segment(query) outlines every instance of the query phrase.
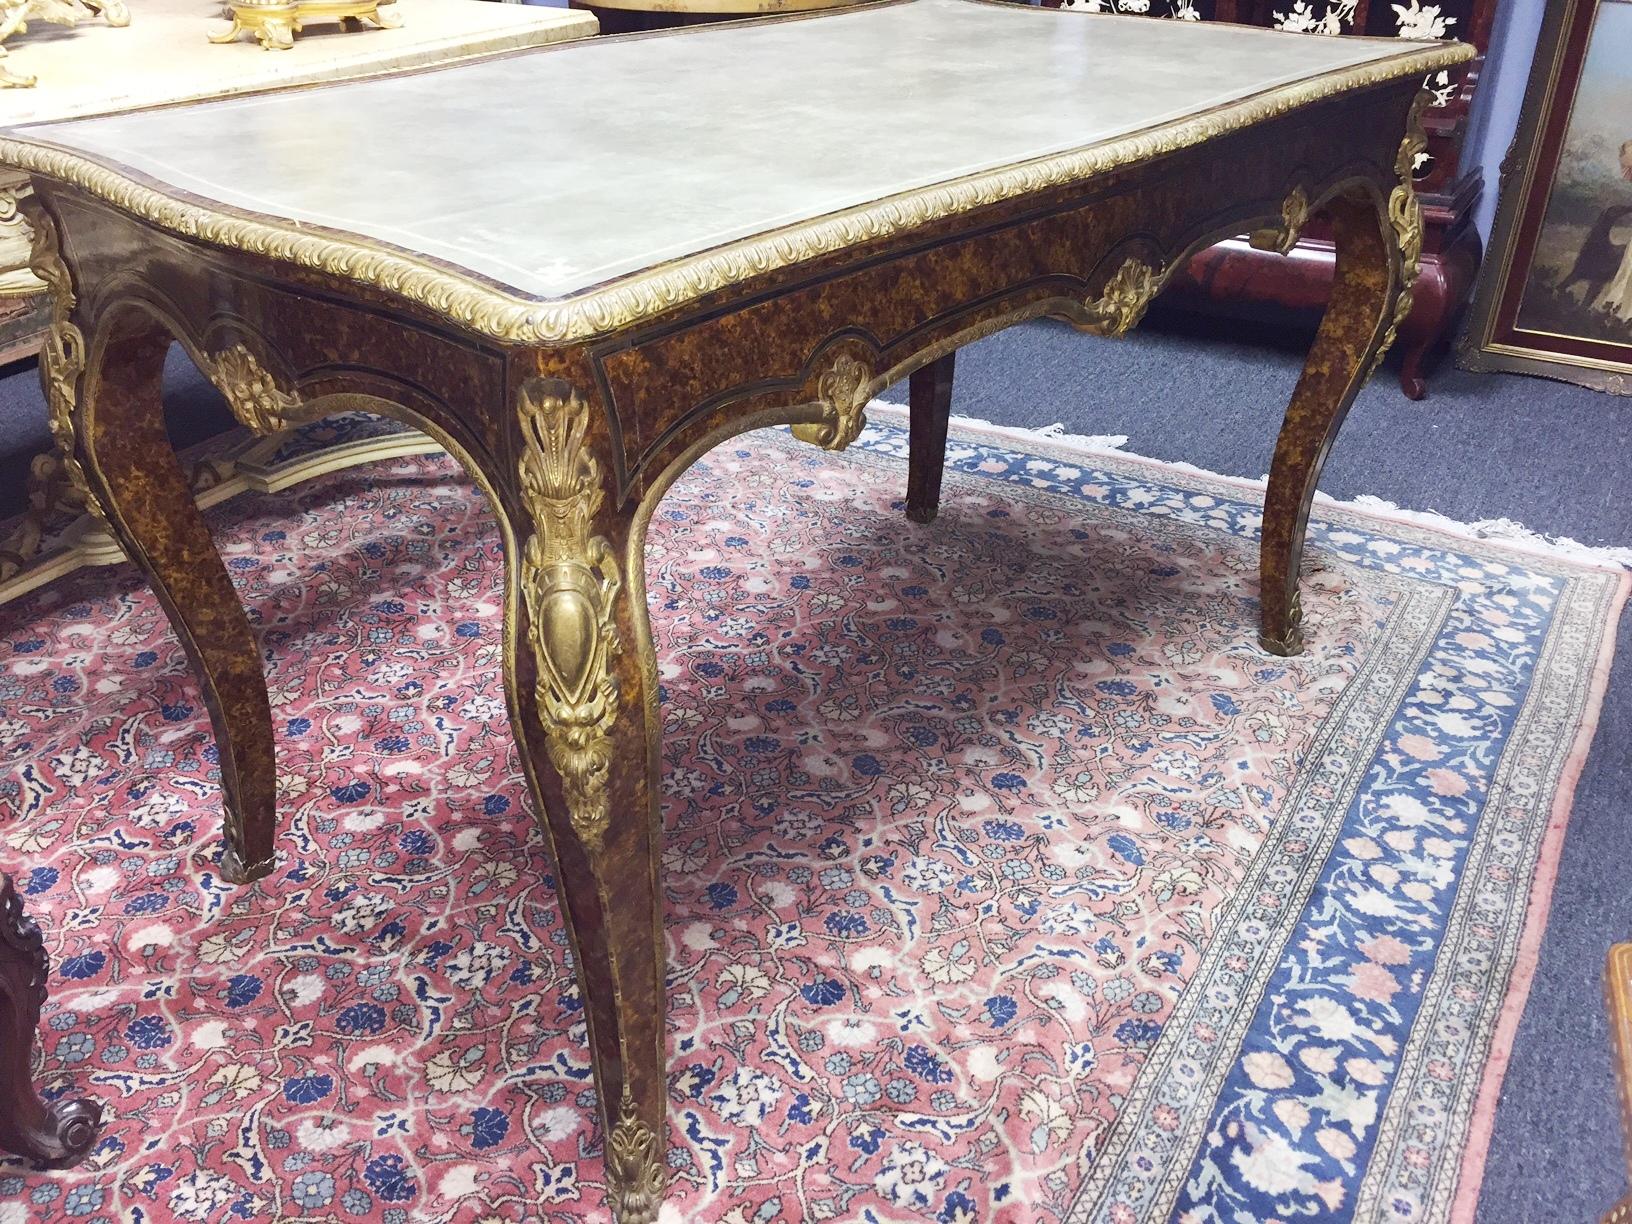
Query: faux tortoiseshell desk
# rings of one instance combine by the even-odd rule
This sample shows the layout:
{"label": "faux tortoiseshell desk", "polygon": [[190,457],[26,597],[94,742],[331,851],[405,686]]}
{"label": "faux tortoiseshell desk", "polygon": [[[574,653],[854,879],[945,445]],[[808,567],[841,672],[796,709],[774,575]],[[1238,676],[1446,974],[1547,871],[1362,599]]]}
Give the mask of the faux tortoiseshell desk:
{"label": "faux tortoiseshell desk", "polygon": [[652,508],[688,462],[735,432],[785,422],[809,442],[836,450],[857,437],[870,395],[913,373],[909,516],[934,518],[954,351],[969,340],[1046,313],[1121,335],[1190,252],[1256,225],[1255,242],[1284,251],[1312,210],[1329,213],[1338,245],[1338,284],[1277,442],[1262,531],[1261,644],[1280,653],[1299,649],[1297,575],[1305,518],[1321,463],[1355,391],[1379,359],[1407,305],[1422,232],[1409,174],[1421,137],[1411,115],[1423,75],[1467,57],[1459,45],[1325,38],[955,0],[905,0],[821,15],[564,46],[412,75],[10,131],[0,138],[0,161],[31,172],[40,211],[34,266],[56,295],[44,370],[56,433],[74,477],[151,579],[200,675],[220,747],[230,876],[243,881],[274,866],[274,737],[255,639],[169,449],[159,408],[161,358],[174,335],[220,387],[241,420],[259,430],[357,407],[410,420],[458,455],[494,506],[509,561],[505,670],[512,721],[555,855],[576,952],[605,1124],[608,1195],[623,1224],[655,1220],[665,1172],[664,963],[658,878],[659,730],[641,551]]}

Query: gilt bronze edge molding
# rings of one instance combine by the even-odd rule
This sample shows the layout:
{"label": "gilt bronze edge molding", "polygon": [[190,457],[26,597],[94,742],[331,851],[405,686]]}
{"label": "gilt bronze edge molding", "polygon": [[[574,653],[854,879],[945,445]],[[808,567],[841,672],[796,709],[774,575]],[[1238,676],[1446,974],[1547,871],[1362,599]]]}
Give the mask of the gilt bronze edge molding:
{"label": "gilt bronze edge molding", "polygon": [[526,299],[474,278],[359,239],[342,238],[294,225],[257,219],[171,196],[82,154],[13,136],[0,137],[0,162],[76,187],[160,228],[218,246],[314,269],[402,297],[492,339],[523,344],[564,345],[617,330],[737,282],[988,205],[1072,183],[1197,145],[1322,100],[1459,64],[1472,56],[1471,47],[1453,42],[1269,90],[1254,97],[1158,129],[925,188],[762,234],[553,302]]}

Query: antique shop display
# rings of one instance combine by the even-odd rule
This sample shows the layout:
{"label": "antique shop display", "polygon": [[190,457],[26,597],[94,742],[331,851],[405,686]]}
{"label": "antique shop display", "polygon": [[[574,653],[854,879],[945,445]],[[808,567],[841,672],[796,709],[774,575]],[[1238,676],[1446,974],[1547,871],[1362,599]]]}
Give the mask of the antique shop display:
{"label": "antique shop display", "polygon": [[[1362,35],[1413,39],[1450,38],[1472,44],[1476,55],[1465,64],[1436,71],[1423,81],[1433,100],[1422,118],[1428,142],[1415,167],[1415,185],[1425,215],[1424,252],[1412,313],[1402,322],[1400,386],[1413,400],[1424,397],[1430,358],[1452,337],[1474,287],[1483,248],[1472,217],[1483,187],[1481,169],[1463,149],[1498,0],[1445,0],[1437,4],[1371,0],[1155,0],[1064,0],[1064,6],[1193,20],[1238,22],[1318,35]],[[1191,306],[1250,312],[1276,307],[1316,310],[1325,302],[1333,273],[1334,249],[1330,234],[1317,222],[1282,259],[1239,236],[1202,252],[1174,281],[1169,293]]]}
{"label": "antique shop display", "polygon": [[[0,7],[0,43],[26,32],[31,21],[64,26],[73,26],[101,15],[109,27],[125,27],[131,19],[123,0],[6,0]],[[0,45],[0,88],[32,88],[38,81],[37,75],[12,73],[3,61],[9,58],[10,48]]]}
{"label": "antique shop display", "polygon": [[[572,45],[406,76],[9,131],[0,158],[30,171],[40,220],[34,260],[59,300],[45,373],[58,398],[66,467],[152,581],[201,678],[219,747],[231,876],[251,880],[274,867],[274,735],[256,641],[164,434],[158,378],[172,336],[182,342],[246,425],[267,430],[359,407],[418,424],[460,460],[493,503],[511,572],[504,674],[513,726],[551,842],[575,951],[606,1135],[606,1183],[617,1220],[654,1221],[665,1185],[664,952],[659,891],[656,675],[641,560],[648,517],[674,478],[715,443],[749,428],[786,422],[803,441],[838,450],[855,440],[876,390],[913,373],[913,517],[931,518],[954,350],[971,339],[1049,313],[1120,336],[1189,255],[1246,225],[1284,246],[1307,214],[1328,217],[1338,257],[1332,300],[1280,431],[1264,509],[1260,643],[1273,652],[1301,649],[1298,576],[1305,522],[1323,458],[1349,404],[1408,314],[1423,231],[1412,187],[1422,80],[1471,54],[1454,43],[1308,39],[1275,32],[1097,17],[973,0],[909,0],[820,16]],[[1133,87],[1176,58],[1198,66],[1155,91]],[[349,175],[336,182],[327,151],[334,142],[350,150]],[[831,157],[835,133],[884,132]],[[639,114],[609,140],[606,115]],[[930,38],[938,51],[929,73],[918,50]]]}
{"label": "antique shop display", "polygon": [[1493,257],[1482,279],[1462,359],[1470,368],[1546,375],[1621,394],[1632,394],[1632,3],[1627,0],[1570,0],[1548,7],[1518,131],[1503,170],[1502,192],[1492,236]]}
{"label": "antique shop display", "polygon": [[394,0],[227,0],[226,8],[232,18],[229,28],[209,36],[212,43],[233,43],[244,33],[252,35],[265,50],[288,50],[294,45],[294,36],[310,24],[337,23],[343,29],[371,27],[379,29],[396,29],[403,25],[402,11]]}

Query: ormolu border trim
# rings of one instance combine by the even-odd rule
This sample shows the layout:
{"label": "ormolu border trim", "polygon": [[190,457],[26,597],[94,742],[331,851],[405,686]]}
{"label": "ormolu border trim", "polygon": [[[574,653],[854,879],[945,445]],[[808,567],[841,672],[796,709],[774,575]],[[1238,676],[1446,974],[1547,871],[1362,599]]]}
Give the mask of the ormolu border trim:
{"label": "ormolu border trim", "polygon": [[175,198],[80,153],[11,136],[0,136],[0,163],[77,187],[142,220],[185,237],[303,267],[400,296],[477,333],[508,343],[562,346],[618,330],[750,278],[989,205],[1073,183],[1187,148],[1328,98],[1406,77],[1418,77],[1471,59],[1472,47],[1450,42],[1280,87],[1234,104],[1141,133],[932,186],[744,239],[553,301],[531,300],[392,247]]}

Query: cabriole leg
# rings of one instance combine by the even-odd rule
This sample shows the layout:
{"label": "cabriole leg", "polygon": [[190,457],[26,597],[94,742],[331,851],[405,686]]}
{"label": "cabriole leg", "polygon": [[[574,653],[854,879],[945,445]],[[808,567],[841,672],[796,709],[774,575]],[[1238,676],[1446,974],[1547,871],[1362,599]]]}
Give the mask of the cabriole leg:
{"label": "cabriole leg", "polygon": [[1265,497],[1260,556],[1261,599],[1259,645],[1278,656],[1300,654],[1303,645],[1298,580],[1308,515],[1320,472],[1353,399],[1380,356],[1393,315],[1393,302],[1399,276],[1392,236],[1373,199],[1356,193],[1335,198],[1327,206],[1336,245],[1336,273],[1331,297],[1279,433]]}
{"label": "cabriole leg", "polygon": [[506,678],[521,743],[557,860],[560,893],[573,939],[602,1111],[608,1197],[617,1224],[653,1224],[666,1184],[664,948],[657,874],[660,848],[657,727],[648,718],[648,698],[655,700],[655,666],[640,579],[622,572],[633,521],[632,508],[615,506],[596,454],[609,443],[599,412],[556,381],[532,380],[521,391],[522,452],[520,470],[521,622],[515,661]]}
{"label": "cabriole leg", "polygon": [[90,1151],[101,1125],[101,1106],[89,1099],[70,1100],[48,1106],[39,1099],[31,1078],[31,1058],[43,1003],[47,996],[48,961],[39,929],[25,914],[10,877],[0,872],[0,1149],[57,1168],[77,1164]]}
{"label": "cabriole leg", "polygon": [[907,516],[915,522],[930,523],[937,517],[953,386],[955,351],[914,370],[910,377],[910,417]]}
{"label": "cabriole leg", "polygon": [[96,367],[86,373],[86,402],[78,420],[90,496],[101,505],[117,537],[148,578],[201,683],[219,753],[227,841],[220,871],[227,880],[241,884],[267,875],[274,867],[276,780],[271,712],[258,648],[235,589],[221,561],[166,434],[161,404],[161,376],[169,337],[155,327],[141,326],[105,337]]}

